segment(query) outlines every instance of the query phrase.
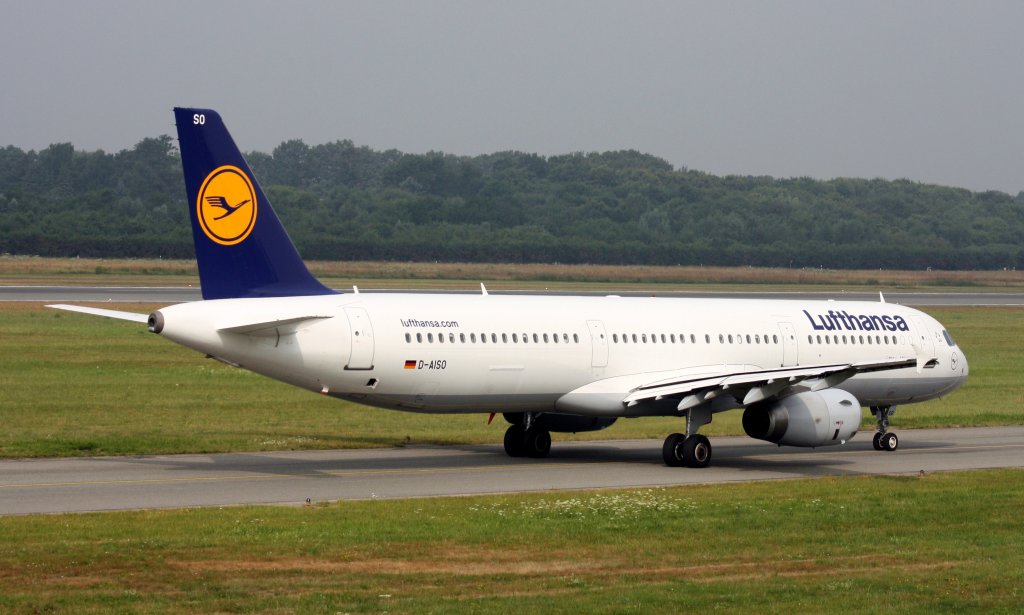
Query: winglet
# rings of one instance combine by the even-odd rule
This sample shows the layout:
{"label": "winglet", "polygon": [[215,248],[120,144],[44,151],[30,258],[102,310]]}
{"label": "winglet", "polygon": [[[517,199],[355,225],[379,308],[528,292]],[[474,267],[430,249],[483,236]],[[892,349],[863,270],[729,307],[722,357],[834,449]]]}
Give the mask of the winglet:
{"label": "winglet", "polygon": [[884,304],[886,302],[883,295],[882,291],[879,291],[880,302]]}
{"label": "winglet", "polygon": [[480,283],[481,292],[483,296],[487,296],[489,294],[483,282]]}
{"label": "winglet", "polygon": [[269,201],[218,114],[210,109],[176,108],[174,110],[203,298],[274,297],[335,294],[309,272],[280,222]]}

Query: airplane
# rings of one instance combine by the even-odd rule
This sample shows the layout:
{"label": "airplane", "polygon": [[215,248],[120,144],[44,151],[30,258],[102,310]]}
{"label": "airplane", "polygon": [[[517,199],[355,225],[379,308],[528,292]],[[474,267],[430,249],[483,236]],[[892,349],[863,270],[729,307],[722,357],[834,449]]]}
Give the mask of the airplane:
{"label": "airplane", "polygon": [[[162,307],[149,315],[72,305],[48,306],[146,324],[149,331],[225,363],[328,396],[382,408],[433,413],[501,413],[508,423],[503,450],[511,457],[543,458],[550,453],[551,433],[603,430],[622,418],[677,416],[683,428],[665,439],[661,455],[666,466],[707,467],[712,459],[711,442],[698,431],[722,411],[741,410],[746,435],[780,445],[815,447],[847,444],[861,428],[862,407],[869,407],[877,423],[872,446],[879,451],[896,451],[899,439],[889,426],[897,405],[922,402],[947,395],[963,384],[969,372],[966,358],[942,323],[916,309],[884,302],[842,301],[489,294],[482,283],[480,294],[338,292],[324,286],[309,272],[220,116],[211,109],[174,108],[203,300]],[[229,202],[246,205],[217,217]]]}

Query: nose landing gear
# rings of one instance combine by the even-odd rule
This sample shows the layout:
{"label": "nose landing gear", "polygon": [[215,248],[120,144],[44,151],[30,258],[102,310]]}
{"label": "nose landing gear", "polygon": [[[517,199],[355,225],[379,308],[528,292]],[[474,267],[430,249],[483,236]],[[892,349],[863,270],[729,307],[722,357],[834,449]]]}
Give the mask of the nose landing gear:
{"label": "nose landing gear", "polygon": [[890,417],[894,415],[897,407],[891,404],[886,406],[874,406],[870,407],[871,414],[878,420],[878,430],[874,435],[872,441],[874,449],[880,451],[894,451],[898,448],[899,440],[896,434],[889,431]]}

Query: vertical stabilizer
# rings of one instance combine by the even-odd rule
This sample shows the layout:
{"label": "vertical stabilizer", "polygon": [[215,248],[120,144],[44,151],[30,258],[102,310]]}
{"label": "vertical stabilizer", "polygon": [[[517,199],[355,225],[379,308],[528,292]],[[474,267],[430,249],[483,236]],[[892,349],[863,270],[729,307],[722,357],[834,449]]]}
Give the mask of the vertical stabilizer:
{"label": "vertical stabilizer", "polygon": [[203,299],[251,297],[274,297],[330,294],[334,292],[324,286],[309,272],[279,220],[270,203],[217,113],[208,109],[174,108],[175,117]]}

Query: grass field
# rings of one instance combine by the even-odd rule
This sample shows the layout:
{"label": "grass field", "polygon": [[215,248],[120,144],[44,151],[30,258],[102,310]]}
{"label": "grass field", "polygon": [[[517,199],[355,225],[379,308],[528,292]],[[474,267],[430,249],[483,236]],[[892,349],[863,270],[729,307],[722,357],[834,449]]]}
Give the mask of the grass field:
{"label": "grass field", "polygon": [[240,613],[412,613],[650,613],[654,612],[853,613],[1021,612],[1024,604],[1024,471],[998,470],[907,477],[839,478],[644,490],[472,498],[353,502],[301,508],[259,507],[0,518],[0,611],[12,613]]}
{"label": "grass field", "polygon": [[[211,360],[152,335],[136,324],[46,309],[30,302],[0,305],[0,457],[16,457],[230,451],[392,446],[404,443],[458,443],[501,442],[505,426],[501,419],[488,426],[485,415],[431,416],[374,409],[317,396]],[[1024,357],[1018,343],[1024,336],[1024,310],[990,308],[945,308],[928,310],[950,328],[970,360],[971,374],[964,388],[945,399],[901,407],[894,420],[895,429],[968,425],[1019,424],[1024,418]],[[556,435],[558,439],[631,438],[660,438],[682,427],[679,419],[636,419],[620,421],[609,430],[576,436]],[[741,434],[738,411],[719,415],[703,432],[710,435]],[[127,305],[122,308],[145,313],[151,306]]]}
{"label": "grass field", "polygon": [[[535,264],[367,262],[310,261],[308,265],[313,273],[330,287],[343,288],[356,284],[368,288],[438,288],[471,289],[483,281],[497,289],[545,287],[556,281],[562,289],[610,289],[636,285],[635,291],[647,288],[727,288],[750,285],[771,285],[773,290],[810,289],[932,289],[969,288],[974,291],[1024,289],[1024,271],[907,271],[795,269],[743,267],[641,266]],[[198,277],[195,261],[147,259],[64,259],[0,255],[0,285],[59,285],[198,286]]]}

